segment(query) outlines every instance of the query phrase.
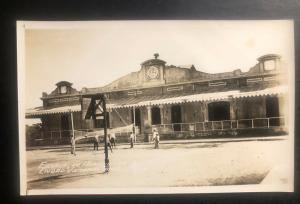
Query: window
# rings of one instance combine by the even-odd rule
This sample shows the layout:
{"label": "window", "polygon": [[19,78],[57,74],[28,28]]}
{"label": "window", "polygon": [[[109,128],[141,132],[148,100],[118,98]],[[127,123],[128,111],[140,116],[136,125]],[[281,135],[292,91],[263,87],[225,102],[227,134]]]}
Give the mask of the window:
{"label": "window", "polygon": [[60,89],[60,93],[63,94],[67,93],[67,87],[65,86],[61,86]]}
{"label": "window", "polygon": [[180,124],[182,121],[181,110],[181,106],[179,105],[175,105],[171,107],[171,123],[172,121],[174,131],[181,131],[181,124]]}
{"label": "window", "polygon": [[274,70],[275,68],[275,61],[273,60],[268,60],[264,62],[264,70],[268,71],[269,70]]}
{"label": "window", "polygon": [[226,84],[226,82],[211,82],[210,81],[209,86],[225,86]]}

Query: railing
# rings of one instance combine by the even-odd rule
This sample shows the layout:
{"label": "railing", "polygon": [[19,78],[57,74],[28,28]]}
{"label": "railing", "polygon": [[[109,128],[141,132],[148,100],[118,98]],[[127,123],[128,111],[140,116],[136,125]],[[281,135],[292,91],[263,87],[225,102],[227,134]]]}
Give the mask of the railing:
{"label": "railing", "polygon": [[[45,143],[50,144],[69,144],[73,135],[73,131],[71,130],[51,130],[49,131],[44,131],[40,138],[35,139],[35,143],[39,143],[41,144]],[[103,129],[101,128],[97,128],[95,129],[78,129],[74,130],[75,139],[76,138],[84,138],[92,140],[92,138],[97,135],[99,131],[103,131]],[[126,138],[130,136],[131,132],[129,131],[115,131],[115,136],[118,137],[124,137]],[[100,134],[100,139],[103,139],[104,135]]]}
{"label": "railing", "polygon": [[[190,123],[178,123],[166,124],[152,125],[152,128],[157,128],[160,133],[183,132],[203,132],[207,131],[228,130],[241,129],[266,128],[281,127],[286,125],[285,118],[283,117],[270,117],[268,118],[256,118],[248,119],[230,120],[214,121],[210,121]],[[42,143],[53,144],[69,144],[70,140],[73,135],[73,130],[52,130],[44,132],[42,137],[35,139],[37,143],[44,144]],[[97,131],[103,131],[103,129],[74,129],[75,138],[81,137],[88,136],[88,138],[95,136],[97,133]],[[131,131],[121,131],[119,132],[115,132],[116,138],[121,137],[125,138],[130,137]]]}
{"label": "railing", "polygon": [[245,119],[233,120],[211,121],[200,122],[190,123],[178,123],[166,124],[152,125],[153,128],[157,128],[159,132],[177,132],[198,131],[202,131],[225,130],[237,129],[258,128],[265,128],[280,127],[285,126],[285,118],[283,117],[271,117],[267,118],[259,118]]}

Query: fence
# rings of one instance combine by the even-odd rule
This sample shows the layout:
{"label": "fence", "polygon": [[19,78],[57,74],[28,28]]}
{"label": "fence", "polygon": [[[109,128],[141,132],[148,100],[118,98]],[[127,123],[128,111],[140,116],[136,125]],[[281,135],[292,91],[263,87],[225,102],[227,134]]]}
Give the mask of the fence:
{"label": "fence", "polygon": [[[210,121],[190,123],[178,123],[166,124],[152,125],[152,128],[156,128],[160,133],[165,134],[180,132],[205,132],[219,130],[249,129],[260,128],[266,128],[281,127],[286,125],[285,118],[283,117],[271,117],[267,118],[256,118],[248,119],[230,120],[214,121]],[[70,144],[70,140],[73,135],[73,130],[53,130],[44,132],[43,138],[35,139],[34,145]],[[96,134],[104,129],[78,129],[74,130],[75,138],[82,137],[84,142],[90,142]],[[126,141],[129,137],[131,133],[130,131],[122,131],[118,132],[115,132],[115,136],[119,139]],[[103,134],[99,134],[102,136],[101,141],[103,138]],[[85,139],[85,135],[87,138]]]}
{"label": "fence", "polygon": [[[45,131],[41,137],[42,138],[34,139],[32,146],[33,145],[47,145],[66,144],[70,144],[71,138],[73,135],[73,131],[71,130],[53,130],[49,131]],[[98,134],[99,136],[100,134],[100,140],[104,140],[104,134],[103,129],[75,129],[74,132],[75,138],[81,138],[82,140],[78,142],[92,142],[94,137]],[[128,131],[118,131],[114,133],[117,138],[126,138],[123,140],[126,140],[126,142],[130,135],[132,133]]]}

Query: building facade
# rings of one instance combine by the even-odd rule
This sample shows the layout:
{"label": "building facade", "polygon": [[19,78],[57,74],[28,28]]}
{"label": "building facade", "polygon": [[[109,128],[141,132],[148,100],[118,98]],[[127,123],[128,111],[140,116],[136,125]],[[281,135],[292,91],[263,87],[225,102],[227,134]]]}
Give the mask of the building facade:
{"label": "building facade", "polygon": [[[107,126],[112,129],[117,129],[132,124],[136,127],[137,141],[149,141],[153,127],[157,128],[161,135],[161,139],[169,139],[231,136],[247,135],[252,136],[271,134],[286,134],[286,124],[288,123],[286,115],[287,102],[286,73],[285,69],[281,62],[280,56],[273,54],[264,55],[259,58],[257,63],[246,72],[243,72],[239,69],[229,72],[213,74],[198,71],[194,65],[177,66],[168,65],[155,54],[153,58],[142,63],[139,71],[130,73],[103,87],[95,88],[83,88],[79,91],[73,88],[71,83],[63,81],[56,84],[57,88],[51,94],[43,93],[42,98],[43,106],[26,111],[26,118],[40,118],[42,122],[43,132],[40,140],[49,143],[68,143],[72,134],[79,135],[90,134],[96,130],[103,128],[104,124],[103,118],[99,117],[94,121],[86,117],[91,102],[82,96],[101,93],[105,95],[107,104]],[[126,139],[131,130],[117,132],[117,140],[121,141]]]}

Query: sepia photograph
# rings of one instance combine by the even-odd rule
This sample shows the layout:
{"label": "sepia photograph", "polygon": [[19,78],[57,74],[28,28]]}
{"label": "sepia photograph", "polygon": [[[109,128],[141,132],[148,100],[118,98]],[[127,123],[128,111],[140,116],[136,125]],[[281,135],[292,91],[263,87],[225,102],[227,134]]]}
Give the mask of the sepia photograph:
{"label": "sepia photograph", "polygon": [[18,108],[19,114],[20,195],[91,194],[150,194],[260,192],[294,192],[294,71],[294,20],[131,20],[127,21],[17,21]]}

